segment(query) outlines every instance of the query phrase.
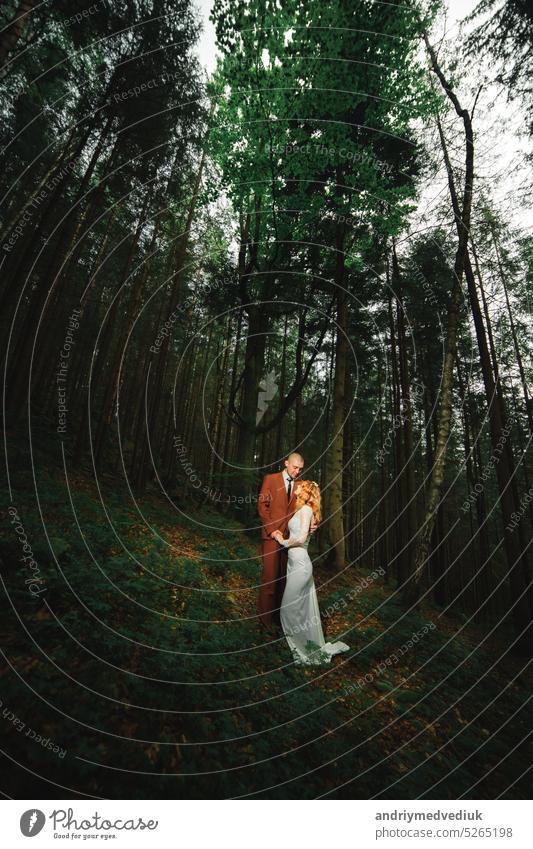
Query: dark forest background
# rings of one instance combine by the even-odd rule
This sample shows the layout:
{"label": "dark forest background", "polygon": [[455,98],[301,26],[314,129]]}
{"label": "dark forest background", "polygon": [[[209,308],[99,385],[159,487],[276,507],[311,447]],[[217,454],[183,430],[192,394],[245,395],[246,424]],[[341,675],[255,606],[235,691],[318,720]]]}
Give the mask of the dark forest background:
{"label": "dark forest background", "polygon": [[[442,3],[290,0],[215,0],[212,12],[220,57],[209,77],[198,59],[199,13],[189,0],[3,2],[0,7],[0,248],[5,518],[0,545],[5,626],[0,731],[11,796],[197,797],[524,798],[531,758],[527,748],[533,611],[531,551],[533,501],[530,300],[533,267],[530,236],[532,19],[527,3],[483,0],[461,32],[442,40]],[[354,652],[320,675],[292,668],[283,640],[265,646],[254,615],[260,571],[257,496],[262,477],[294,449],[305,455],[305,475],[321,483],[325,516],[312,549],[325,631],[349,642]],[[507,132],[513,150],[504,164],[492,153],[496,138]]]}

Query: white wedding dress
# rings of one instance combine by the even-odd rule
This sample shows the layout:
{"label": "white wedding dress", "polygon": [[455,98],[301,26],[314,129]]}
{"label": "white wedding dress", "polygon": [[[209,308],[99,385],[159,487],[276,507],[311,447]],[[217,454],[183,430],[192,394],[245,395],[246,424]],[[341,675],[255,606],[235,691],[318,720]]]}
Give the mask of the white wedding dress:
{"label": "white wedding dress", "polygon": [[333,655],[350,650],[344,642],[326,643],[323,634],[317,597],[313,576],[312,562],[307,551],[310,534],[310,528],[313,512],[309,505],[304,505],[295,512],[287,525],[291,536],[282,542],[288,549],[287,576],[280,612],[281,624],[296,665],[323,665],[329,663]]}

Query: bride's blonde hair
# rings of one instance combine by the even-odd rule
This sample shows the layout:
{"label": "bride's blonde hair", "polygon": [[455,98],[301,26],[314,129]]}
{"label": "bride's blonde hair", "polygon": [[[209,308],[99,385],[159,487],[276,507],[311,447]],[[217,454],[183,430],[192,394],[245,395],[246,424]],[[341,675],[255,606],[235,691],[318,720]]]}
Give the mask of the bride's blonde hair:
{"label": "bride's blonde hair", "polygon": [[312,509],[315,522],[319,524],[321,520],[321,496],[319,486],[315,481],[305,480],[299,480],[295,506],[297,510],[305,504],[308,504]]}

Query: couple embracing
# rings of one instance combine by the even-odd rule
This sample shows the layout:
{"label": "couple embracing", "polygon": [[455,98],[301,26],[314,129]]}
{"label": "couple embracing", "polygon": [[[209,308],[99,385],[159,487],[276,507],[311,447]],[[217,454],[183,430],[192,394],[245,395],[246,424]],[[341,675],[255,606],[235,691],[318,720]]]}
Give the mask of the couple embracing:
{"label": "couple embracing", "polygon": [[262,525],[262,550],[263,572],[259,596],[258,611],[260,621],[269,633],[273,633],[275,625],[280,624],[296,665],[320,665],[329,663],[333,655],[350,649],[344,642],[325,643],[313,575],[313,565],[308,553],[309,540],[321,520],[321,497],[317,482],[299,479],[305,462],[300,454],[292,452],[284,462],[284,470],[265,476],[258,499],[258,510]]}

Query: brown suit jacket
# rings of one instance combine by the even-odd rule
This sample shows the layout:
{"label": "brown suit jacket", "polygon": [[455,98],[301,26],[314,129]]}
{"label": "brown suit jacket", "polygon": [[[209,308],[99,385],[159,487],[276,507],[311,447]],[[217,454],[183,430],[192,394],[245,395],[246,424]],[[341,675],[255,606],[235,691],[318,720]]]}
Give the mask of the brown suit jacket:
{"label": "brown suit jacket", "polygon": [[289,503],[282,471],[264,476],[258,500],[258,512],[263,525],[262,532],[262,540],[269,539],[272,532],[279,529],[285,537],[288,523],[295,511],[295,502],[294,485]]}

